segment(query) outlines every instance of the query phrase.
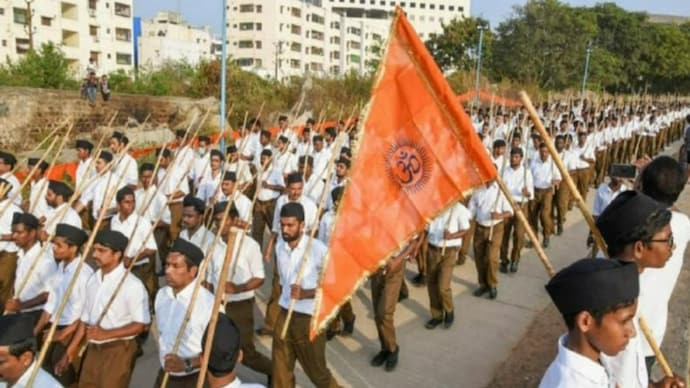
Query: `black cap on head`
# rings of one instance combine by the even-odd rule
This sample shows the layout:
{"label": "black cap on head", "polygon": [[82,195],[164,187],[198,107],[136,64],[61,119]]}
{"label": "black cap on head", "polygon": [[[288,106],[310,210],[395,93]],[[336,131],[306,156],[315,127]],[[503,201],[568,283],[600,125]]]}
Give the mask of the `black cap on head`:
{"label": "black cap on head", "polygon": [[107,247],[111,249],[112,251],[124,253],[129,241],[127,237],[119,231],[107,230],[102,230],[97,233],[94,242]]}
{"label": "black cap on head", "polygon": [[633,190],[628,190],[618,195],[604,210],[597,219],[596,224],[600,231],[605,241],[608,245],[618,245],[623,241],[642,225],[646,223],[649,217],[656,212],[666,210],[663,205],[648,196]]}
{"label": "black cap on head", "polygon": [[192,262],[195,266],[199,266],[204,258],[204,254],[202,250],[197,246],[191,242],[188,241],[181,238],[179,238],[173,242],[170,252],[175,252],[180,253],[186,256],[188,260]]}
{"label": "black cap on head", "polygon": [[30,229],[37,229],[39,225],[39,221],[33,214],[29,213],[25,213],[15,212],[12,218],[12,225],[22,224],[26,227]]}
{"label": "black cap on head", "polygon": [[315,142],[319,141],[323,141],[323,136],[319,135],[317,135],[313,137],[313,141]]}
{"label": "black cap on head", "polygon": [[309,118],[306,120],[306,124],[308,125],[312,125],[315,124],[315,120],[313,118]]}
{"label": "black cap on head", "polygon": [[304,155],[299,157],[298,162],[300,164],[304,164],[309,166],[312,167],[314,162],[313,157],[312,157],[308,155]]}
{"label": "black cap on head", "polygon": [[298,202],[288,202],[281,208],[280,213],[280,218],[288,218],[295,217],[299,221],[304,221],[305,217],[304,210],[303,206]]}
{"label": "black cap on head", "polygon": [[[223,201],[216,203],[213,208],[213,214],[216,215],[225,211],[229,203],[228,201]],[[239,213],[233,202],[230,209],[228,210],[228,214],[230,218],[235,218],[239,216]]]}
{"label": "black cap on head", "polygon": [[2,151],[0,151],[0,159],[1,159],[6,163],[12,166],[16,165],[17,161],[14,155],[10,153]]}
{"label": "black cap on head", "polygon": [[217,149],[214,149],[210,151],[210,157],[217,157],[221,159],[222,162],[223,158],[223,155],[221,151]]}
{"label": "black cap on head", "polygon": [[349,169],[351,165],[351,161],[349,159],[343,158],[338,158],[340,159],[336,160],[336,164],[342,164],[346,166]]}
{"label": "black cap on head", "polygon": [[183,129],[179,129],[175,131],[175,133],[176,137],[180,138],[184,138],[187,132],[187,131]]}
{"label": "black cap on head", "polygon": [[[212,375],[220,377],[231,373],[235,368],[238,359],[240,348],[240,333],[238,328],[232,320],[225,314],[219,313],[216,329],[214,333],[208,364],[208,370]],[[202,337],[202,352],[208,352],[209,350],[204,348],[207,340],[208,332],[208,326]]]}
{"label": "black cap on head", "polygon": [[493,148],[499,148],[507,146],[505,141],[501,139],[498,139],[493,142]]}
{"label": "black cap on head", "polygon": [[147,171],[154,171],[155,167],[156,166],[152,163],[148,162],[141,164],[139,171],[141,173]]}
{"label": "black cap on head", "polygon": [[335,127],[329,127],[325,129],[325,133],[329,135],[330,137],[335,138],[337,135],[337,131]]}
{"label": "black cap on head", "polygon": [[238,150],[235,144],[232,145],[228,146],[226,150],[227,153],[230,154],[237,152]]}
{"label": "black cap on head", "polygon": [[624,303],[633,301],[639,294],[639,275],[637,265],[631,262],[626,262],[610,259],[596,259],[588,258],[579,260],[558,272],[548,283],[545,288],[558,309],[563,315],[574,314],[584,311],[599,311],[614,307]]}
{"label": "black cap on head", "polygon": [[278,121],[285,121],[289,118],[285,115],[280,115],[278,119]]}
{"label": "black cap on head", "polygon": [[122,143],[125,138],[126,137],[124,133],[118,131],[114,131],[111,137],[111,138],[116,139]]}
{"label": "black cap on head", "polygon": [[205,210],[205,205],[203,201],[201,199],[197,198],[190,194],[189,194],[183,198],[183,207],[192,207],[196,210],[195,211],[201,214],[203,214]]}
{"label": "black cap on head", "polygon": [[57,196],[61,196],[64,200],[68,200],[73,194],[73,190],[65,183],[61,181],[54,180],[50,180],[48,184],[48,189],[53,192]]}
{"label": "black cap on head", "polygon": [[512,147],[510,153],[510,155],[518,155],[523,156],[523,151],[521,147]]}
{"label": "black cap on head", "polygon": [[90,141],[82,139],[80,139],[76,141],[76,148],[79,148],[84,149],[90,151],[94,148],[94,146]]}
{"label": "black cap on head", "polygon": [[9,314],[0,316],[0,346],[11,346],[25,341],[31,339],[35,339],[33,332],[34,322],[32,318],[26,314]]}
{"label": "black cap on head", "polygon": [[271,157],[273,153],[272,152],[269,148],[262,149],[261,156],[266,156]]}
{"label": "black cap on head", "polygon": [[107,163],[111,162],[113,159],[113,155],[109,151],[101,150],[99,154],[98,158],[101,159]]}
{"label": "black cap on head", "polygon": [[160,156],[162,152],[162,155],[163,157],[167,158],[171,157],[171,152],[169,148],[159,148],[157,149],[156,150],[156,156]]}
{"label": "black cap on head", "polygon": [[88,237],[87,233],[81,229],[73,226],[69,224],[61,223],[57,223],[56,228],[55,237],[61,237],[67,240],[70,244],[78,246],[83,245],[87,241]]}
{"label": "black cap on head", "polygon": [[302,183],[302,175],[296,172],[287,174],[286,183],[288,185],[295,183]]}
{"label": "black cap on head", "polygon": [[278,137],[278,141],[284,144],[290,143],[289,142],[289,140],[286,136],[282,135]]}
{"label": "black cap on head", "polygon": [[236,173],[233,171],[227,171],[224,173],[223,180],[224,181],[229,181],[236,182],[237,180]]}
{"label": "black cap on head", "polygon": [[198,137],[198,141],[201,142],[210,143],[210,138],[206,135],[201,135],[199,136]]}
{"label": "black cap on head", "polygon": [[28,166],[31,167],[36,166],[34,165],[39,164],[39,168],[40,170],[45,171],[49,166],[49,164],[44,160],[40,160],[40,158],[28,158],[27,163]]}

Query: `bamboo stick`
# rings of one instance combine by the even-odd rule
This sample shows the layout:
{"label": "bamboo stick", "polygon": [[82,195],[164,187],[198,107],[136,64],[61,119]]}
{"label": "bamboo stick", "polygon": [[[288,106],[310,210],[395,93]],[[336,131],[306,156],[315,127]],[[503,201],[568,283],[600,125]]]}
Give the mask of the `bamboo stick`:
{"label": "bamboo stick", "polygon": [[648,343],[652,349],[656,358],[660,365],[666,377],[672,377],[674,376],[673,372],[668,363],[665,357],[661,351],[651,331],[648,326],[644,317],[640,316],[638,320],[640,328],[644,335]]}
{"label": "bamboo stick", "polygon": [[[64,135],[60,145],[47,170],[44,171],[44,174],[48,173],[55,165],[65,146],[71,132],[74,127],[73,121]],[[39,196],[33,204],[30,203],[29,212],[33,214],[36,206],[41,199],[40,194],[45,190],[48,183],[48,179],[44,179],[44,180],[39,191]],[[27,178],[27,180],[32,180],[30,179],[34,176],[30,175]],[[29,195],[29,199],[31,203],[31,195]]]}

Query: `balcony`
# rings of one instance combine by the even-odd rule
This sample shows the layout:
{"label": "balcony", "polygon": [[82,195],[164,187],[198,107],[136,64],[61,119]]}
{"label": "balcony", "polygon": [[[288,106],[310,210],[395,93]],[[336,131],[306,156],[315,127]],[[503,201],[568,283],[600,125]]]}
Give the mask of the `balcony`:
{"label": "balcony", "polygon": [[66,47],[78,48],[79,46],[79,36],[78,32],[74,31],[66,30],[62,30],[62,45]]}
{"label": "balcony", "polygon": [[131,42],[131,30],[123,28],[116,28],[115,32],[116,38],[116,40],[126,42]]}
{"label": "balcony", "polygon": [[121,53],[117,53],[116,56],[116,63],[119,65],[131,65],[132,61],[132,56],[129,54]]}
{"label": "balcony", "polygon": [[301,35],[301,27],[298,25],[291,25],[291,33],[297,35]]}
{"label": "balcony", "polygon": [[79,20],[78,19],[78,6],[75,4],[63,2],[61,4],[61,15],[63,19],[67,19],[75,21]]}
{"label": "balcony", "polygon": [[128,4],[119,3],[115,2],[114,5],[115,11],[114,9],[115,15],[125,17],[131,17],[131,8]]}

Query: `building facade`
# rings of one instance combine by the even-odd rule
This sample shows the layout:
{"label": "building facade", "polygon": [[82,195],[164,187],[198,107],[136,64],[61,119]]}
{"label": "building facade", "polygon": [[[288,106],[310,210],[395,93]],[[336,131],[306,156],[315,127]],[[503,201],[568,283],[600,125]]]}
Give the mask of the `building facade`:
{"label": "building facade", "polygon": [[63,51],[75,75],[86,75],[86,68],[90,58],[94,60],[97,74],[104,74],[119,70],[129,71],[133,68],[132,17],[133,13],[132,0],[35,0],[28,2],[30,9],[25,0],[0,0],[0,58],[15,61],[28,51],[33,43],[34,49],[39,49],[43,43],[52,42]]}
{"label": "building facade", "polygon": [[159,12],[151,21],[141,21],[141,36],[137,38],[138,58],[137,66],[141,69],[158,69],[166,62],[170,61],[175,62],[184,61],[192,65],[196,65],[203,60],[209,60],[214,58],[213,51],[213,37],[208,27],[194,27],[185,23],[180,14],[173,12]]}
{"label": "building facade", "polygon": [[438,0],[396,1],[370,0],[229,0],[227,7],[228,53],[242,68],[264,76],[283,79],[308,73],[319,75],[342,75],[352,70],[361,74],[372,70],[387,36],[391,17],[396,5],[401,6],[422,39],[426,39],[442,31],[442,24],[456,18],[463,18],[469,15],[470,0]]}

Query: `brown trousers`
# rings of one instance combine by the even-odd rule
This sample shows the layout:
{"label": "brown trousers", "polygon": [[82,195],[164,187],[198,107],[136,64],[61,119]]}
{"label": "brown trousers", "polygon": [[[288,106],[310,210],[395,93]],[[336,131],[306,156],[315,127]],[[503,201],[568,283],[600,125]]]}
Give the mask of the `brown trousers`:
{"label": "brown trousers", "polygon": [[595,151],[595,156],[594,173],[592,177],[592,182],[593,180],[594,187],[598,187],[601,182],[601,177],[603,177],[602,172],[604,169],[605,160],[606,156],[605,157],[606,152],[603,150]]}
{"label": "brown trousers", "polygon": [[271,293],[267,302],[264,323],[264,329],[272,330],[276,329],[279,330],[282,328],[274,326],[276,322],[280,308],[278,302],[281,291],[281,287],[279,277],[276,260],[274,256],[273,265],[273,272],[271,289]]}
{"label": "brown trousers", "polygon": [[[568,209],[568,204],[571,198],[570,191],[566,183],[562,181],[559,187],[555,191],[554,199],[552,202],[552,206],[555,211],[556,219],[556,224],[562,227],[565,222]],[[579,178],[580,175],[576,172],[572,175]],[[580,183],[578,178],[577,183]]]}
{"label": "brown trousers", "polygon": [[463,238],[461,246],[458,253],[458,264],[464,264],[472,246],[473,238],[475,231],[476,226],[476,222],[473,218],[470,223],[470,227],[467,232]]}
{"label": "brown trousers", "polygon": [[[199,377],[199,372],[196,372],[189,375],[181,376],[175,376],[169,375],[167,387],[170,388],[196,388],[197,381]],[[164,374],[163,370],[159,368],[158,374],[156,380],[154,384],[154,388],[158,388],[161,386]],[[206,382],[203,387],[207,387]]]}
{"label": "brown trousers", "polygon": [[[504,220],[504,229],[500,252],[501,263],[506,265],[510,262],[519,263],[521,256],[521,251],[524,246],[525,240],[525,226],[521,223],[516,215]],[[522,210],[524,214],[527,214],[528,205],[526,203],[521,205]],[[511,236],[512,238],[512,251],[510,248]],[[510,249],[510,256],[508,253]]]}
{"label": "brown trousers", "polygon": [[171,242],[177,239],[181,231],[181,224],[183,209],[183,202],[177,202],[175,203],[170,203],[169,207],[171,215],[171,223],[169,227],[169,231],[168,235]]}
{"label": "brown trousers", "polygon": [[429,299],[431,316],[435,319],[443,319],[443,312],[454,312],[453,297],[451,287],[451,279],[457,258],[459,247],[446,247],[445,254],[442,254],[442,248],[428,244],[427,267],[427,288]]}
{"label": "brown trousers", "polygon": [[489,240],[490,228],[477,224],[474,235],[474,255],[478,278],[478,282],[481,287],[488,287],[495,288],[498,282],[497,277],[497,272],[499,261],[500,246],[502,242],[504,227],[504,221],[493,226],[493,233],[492,240]]}
{"label": "brown trousers", "polygon": [[346,301],[340,308],[337,315],[329,324],[329,328],[337,332],[341,330],[341,321],[344,322],[349,323],[354,321],[356,317],[351,304],[350,301]]}
{"label": "brown trousers", "polygon": [[128,339],[126,340],[119,340],[103,344],[96,344],[90,343],[87,348],[82,365],[79,381],[79,388],[124,388],[129,387],[130,381],[136,358],[137,343],[135,339]]}
{"label": "brown trousers", "polygon": [[55,376],[54,371],[55,367],[66,353],[67,348],[73,337],[74,333],[66,337],[63,342],[52,342],[48,347],[47,353],[42,365],[43,369],[48,372],[65,387],[75,386],[78,381],[79,366],[81,362],[81,359],[73,361],[69,366],[62,374],[61,376]]}
{"label": "brown trousers", "polygon": [[6,301],[12,297],[17,263],[17,254],[14,252],[1,251],[0,254],[0,312],[4,311]]}
{"label": "brown trousers", "polygon": [[[311,382],[318,388],[327,388],[340,387],[331,373],[327,365],[325,355],[325,348],[326,342],[324,333],[319,334],[313,341],[309,341],[309,334],[311,315],[294,312],[285,339],[281,339],[280,330],[274,331],[272,351],[273,371],[273,387],[290,388],[295,386],[295,379],[294,370],[296,361],[298,361]],[[282,328],[285,323],[287,311],[281,308],[276,323],[276,328]]]}
{"label": "brown trousers", "polygon": [[265,201],[257,201],[253,209],[252,230],[252,236],[259,244],[259,246],[263,248],[265,228],[271,229],[275,210],[276,200]]}
{"label": "brown trousers", "polygon": [[377,270],[371,277],[371,290],[374,318],[377,331],[382,350],[394,351],[398,348],[396,337],[394,321],[394,316],[400,292],[404,279],[405,265],[403,261],[398,267],[392,271],[386,273],[381,269]]}
{"label": "brown trousers", "polygon": [[147,291],[149,298],[149,304],[151,308],[156,297],[155,296],[158,289],[158,280],[154,273],[155,262],[155,256],[149,258],[149,262],[145,264],[138,265],[133,267],[131,271],[144,285]]}
{"label": "brown trousers", "polygon": [[427,243],[427,237],[425,233],[420,244],[421,244],[417,253],[415,260],[416,260],[419,274],[426,275],[426,268],[428,251],[427,248],[428,244]]}
{"label": "brown trousers", "polygon": [[543,236],[548,237],[553,234],[553,221],[551,217],[551,213],[553,197],[553,188],[541,189],[535,188],[535,198],[529,202],[530,223],[535,233],[538,234],[539,228],[539,221],[541,221]]}
{"label": "brown trousers", "polygon": [[271,360],[266,356],[256,350],[254,339],[254,298],[250,298],[242,301],[232,302],[227,302],[225,310],[227,315],[238,327],[240,334],[240,346],[243,353],[243,357],[242,364],[260,373],[268,375],[272,374],[272,367]]}
{"label": "brown trousers", "polygon": [[[578,177],[577,184],[576,186],[581,197],[582,197],[585,202],[586,200],[589,188],[589,182],[591,182],[590,171],[591,173],[591,168],[586,168],[575,170]],[[565,185],[565,183],[561,181],[561,186]]]}
{"label": "brown trousers", "polygon": [[[170,245],[169,226],[155,229],[153,234],[158,248],[158,255],[160,262],[161,268],[164,272],[165,268],[165,265]],[[155,264],[154,269],[155,271]]]}

